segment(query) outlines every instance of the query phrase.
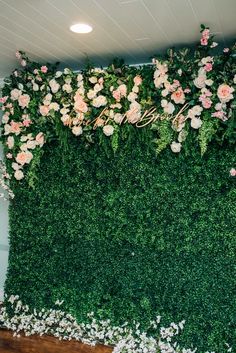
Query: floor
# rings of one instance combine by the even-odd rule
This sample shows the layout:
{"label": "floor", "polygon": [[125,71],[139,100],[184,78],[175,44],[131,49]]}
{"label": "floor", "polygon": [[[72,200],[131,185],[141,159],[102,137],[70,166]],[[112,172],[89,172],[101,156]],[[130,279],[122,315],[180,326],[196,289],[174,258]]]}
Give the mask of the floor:
{"label": "floor", "polygon": [[60,341],[54,337],[46,336],[41,337],[37,336],[33,336],[29,337],[22,336],[19,338],[13,337],[13,332],[6,330],[0,330],[0,353],[112,353],[112,348],[100,345],[93,347],[80,343],[76,341]]}

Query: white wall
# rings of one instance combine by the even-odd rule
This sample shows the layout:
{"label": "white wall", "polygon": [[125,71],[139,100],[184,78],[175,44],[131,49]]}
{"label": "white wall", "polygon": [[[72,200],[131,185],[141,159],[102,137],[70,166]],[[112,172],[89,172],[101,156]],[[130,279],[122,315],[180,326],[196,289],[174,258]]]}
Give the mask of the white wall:
{"label": "white wall", "polygon": [[[8,262],[9,243],[8,242],[8,202],[3,200],[4,199],[0,198],[0,301],[3,300],[4,290],[3,291],[5,281]],[[0,157],[2,157],[2,151],[0,148]]]}

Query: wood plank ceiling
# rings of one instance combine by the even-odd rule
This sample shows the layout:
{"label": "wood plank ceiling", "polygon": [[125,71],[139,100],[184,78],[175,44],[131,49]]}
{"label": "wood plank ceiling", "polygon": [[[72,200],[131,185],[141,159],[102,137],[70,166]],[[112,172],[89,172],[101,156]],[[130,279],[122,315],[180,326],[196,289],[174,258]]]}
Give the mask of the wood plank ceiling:
{"label": "wood plank ceiling", "polygon": [[[150,57],[168,47],[175,45],[182,45],[196,42],[199,37],[199,28],[201,23],[207,24],[216,35],[216,40],[221,41],[225,47],[234,39],[236,32],[235,18],[236,10],[236,0],[87,0],[0,0],[0,77],[7,76],[17,65],[15,54],[16,49],[25,51],[34,59],[41,62],[53,62],[60,61],[63,66],[70,66],[76,69],[80,69],[88,56],[96,66],[106,65],[116,56],[124,58],[127,64],[136,63],[150,62]],[[72,33],[69,29],[70,25],[78,22],[86,22],[93,26],[93,32],[85,35]]]}

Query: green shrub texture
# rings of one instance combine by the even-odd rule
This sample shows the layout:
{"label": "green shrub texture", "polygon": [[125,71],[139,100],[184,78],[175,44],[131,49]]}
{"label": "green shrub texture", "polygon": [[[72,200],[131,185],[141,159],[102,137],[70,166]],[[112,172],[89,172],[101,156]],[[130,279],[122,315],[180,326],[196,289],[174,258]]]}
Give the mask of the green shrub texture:
{"label": "green shrub texture", "polygon": [[199,352],[224,349],[226,341],[231,345],[235,344],[236,290],[236,181],[228,172],[236,163],[235,146],[217,146],[212,144],[203,157],[194,145],[178,154],[166,150],[157,156],[142,140],[142,132],[137,132],[130,144],[121,143],[115,155],[110,147],[105,148],[97,143],[87,148],[75,139],[70,139],[70,146],[66,149],[55,142],[46,147],[38,173],[35,189],[29,189],[26,183],[21,182],[21,187],[16,188],[16,196],[10,207],[10,254],[6,290],[6,294],[19,294],[24,302],[35,308],[52,307],[57,299],[64,300],[63,308],[75,315],[79,321],[85,321],[87,312],[94,311],[97,317],[109,318],[115,323],[136,320],[144,327],[150,319],[160,314],[165,324],[186,319],[186,325],[180,340],[187,346],[198,346]]}

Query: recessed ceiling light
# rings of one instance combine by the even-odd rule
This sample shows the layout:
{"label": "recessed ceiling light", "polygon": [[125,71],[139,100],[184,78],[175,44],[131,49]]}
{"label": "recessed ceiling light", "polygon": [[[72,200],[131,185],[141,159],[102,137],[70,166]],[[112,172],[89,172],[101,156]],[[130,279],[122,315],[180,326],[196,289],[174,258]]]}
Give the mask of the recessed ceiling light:
{"label": "recessed ceiling light", "polygon": [[82,23],[78,23],[76,24],[75,24],[71,26],[70,25],[70,29],[72,32],[79,33],[90,33],[93,29],[90,25]]}

